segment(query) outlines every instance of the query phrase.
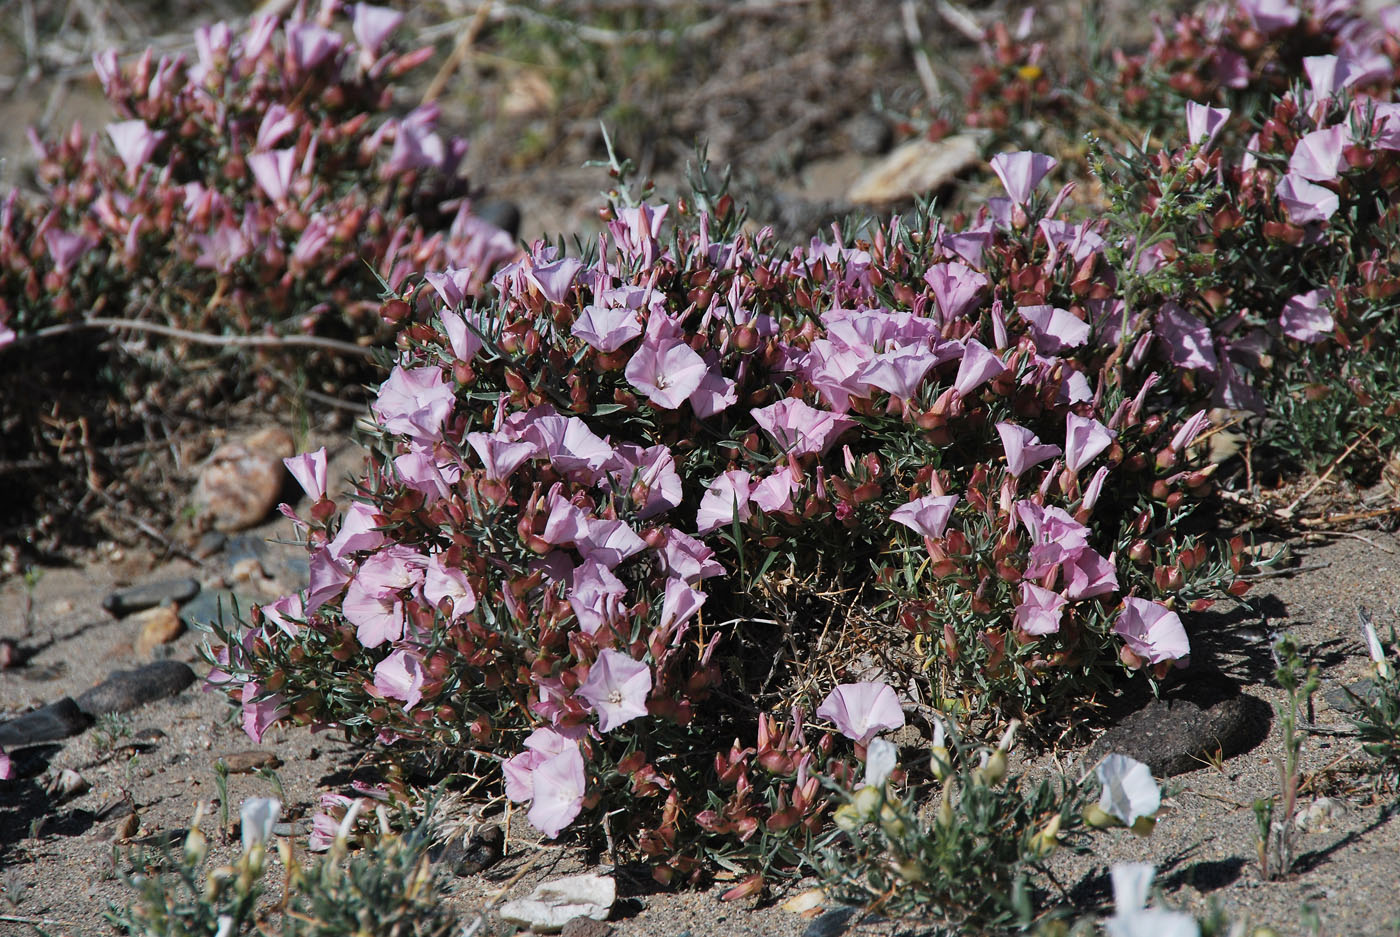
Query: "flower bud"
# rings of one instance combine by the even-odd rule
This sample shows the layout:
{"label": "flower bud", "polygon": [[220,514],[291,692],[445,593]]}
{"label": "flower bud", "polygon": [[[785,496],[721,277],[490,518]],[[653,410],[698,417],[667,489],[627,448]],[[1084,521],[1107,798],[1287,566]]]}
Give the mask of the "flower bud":
{"label": "flower bud", "polygon": [[833,821],[838,828],[847,833],[853,833],[861,827],[864,821],[854,804],[845,804],[836,808],[833,814]]}
{"label": "flower bud", "polygon": [[1032,850],[1036,856],[1042,858],[1047,856],[1058,846],[1058,834],[1061,826],[1062,818],[1057,813],[1035,836],[1032,843]]}
{"label": "flower bud", "polygon": [[1122,825],[1121,821],[1101,808],[1096,802],[1086,805],[1081,814],[1086,825],[1096,829],[1106,829]]}
{"label": "flower bud", "polygon": [[892,839],[901,839],[906,835],[908,828],[902,813],[890,804],[885,804],[880,810],[880,823],[882,831]]}
{"label": "flower bud", "polygon": [[852,799],[851,804],[855,809],[860,818],[867,821],[873,819],[880,809],[883,798],[883,792],[878,788],[869,785],[856,792]]}

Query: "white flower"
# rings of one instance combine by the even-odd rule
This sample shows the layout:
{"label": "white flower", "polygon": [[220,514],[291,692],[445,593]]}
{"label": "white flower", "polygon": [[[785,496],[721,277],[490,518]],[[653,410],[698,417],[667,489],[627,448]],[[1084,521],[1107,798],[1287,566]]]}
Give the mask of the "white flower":
{"label": "white flower", "polygon": [[[1108,937],[1199,937],[1199,926],[1193,917],[1186,913],[1158,908],[1148,909],[1146,903],[1156,868],[1148,863],[1120,863],[1110,869],[1114,894],[1115,914],[1104,923]],[[1130,761],[1123,756],[1109,756]]]}
{"label": "white flower", "polygon": [[219,915],[217,922],[217,929],[215,937],[231,937],[235,922],[233,917],[229,915]]}
{"label": "white flower", "polygon": [[277,798],[250,798],[244,801],[240,809],[242,842],[244,853],[249,852],[253,846],[265,844],[272,834],[273,829],[280,816],[282,805]]}
{"label": "white flower", "polygon": [[1144,764],[1122,754],[1112,754],[1105,757],[1094,771],[1102,787],[1099,808],[1116,817],[1127,826],[1132,826],[1139,817],[1152,817],[1160,807],[1161,795],[1160,790],[1148,767]]}
{"label": "white flower", "polygon": [[867,747],[865,784],[878,789],[884,786],[890,774],[897,765],[898,749],[895,744],[884,739],[874,738]]}
{"label": "white flower", "polygon": [[1141,910],[1145,908],[1153,879],[1155,875],[1155,867],[1149,863],[1121,863],[1113,865],[1110,869],[1116,913],[1121,914]]}
{"label": "white flower", "polygon": [[1386,659],[1385,650],[1373,625],[1369,620],[1363,619],[1363,636],[1370,656],[1376,666],[1378,675],[1383,679],[1389,676],[1389,664]]}

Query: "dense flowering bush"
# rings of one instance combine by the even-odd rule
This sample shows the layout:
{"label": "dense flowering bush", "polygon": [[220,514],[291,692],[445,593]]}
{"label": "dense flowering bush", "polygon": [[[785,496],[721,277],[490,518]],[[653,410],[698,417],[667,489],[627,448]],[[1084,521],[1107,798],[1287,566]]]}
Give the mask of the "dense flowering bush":
{"label": "dense flowering bush", "polygon": [[[101,449],[124,425],[158,421],[151,411],[199,408],[229,393],[287,391],[275,378],[301,374],[314,391],[332,394],[371,375],[353,348],[389,338],[372,301],[376,274],[394,287],[410,272],[454,266],[480,272],[465,288],[476,291],[491,268],[517,252],[510,235],[472,216],[465,182],[455,174],[466,143],[441,131],[433,104],[395,116],[392,84],[431,56],[431,47],[403,52],[392,39],[403,14],[363,3],[344,10],[335,2],[323,5],[315,21],[258,15],[240,36],[222,22],[196,31],[196,59],[147,53],[123,67],[113,51],[96,56],[95,67],[115,116],[96,135],[78,127],[50,141],[31,134],[43,197],[28,199],[12,188],[0,206],[0,341],[27,347],[25,356],[9,352],[3,414],[6,457],[50,459],[74,447],[68,423],[87,415],[84,445]],[[194,332],[215,346],[179,340],[123,344],[139,369],[68,330],[94,318],[112,328],[111,320],[136,320],[135,336],[170,328]],[[38,374],[69,390],[55,413],[22,388]],[[233,352],[238,358],[211,380],[200,358]],[[307,335],[353,343],[344,346],[303,340]],[[112,398],[118,418],[102,411]]]}
{"label": "dense flowering bush", "polygon": [[[1070,194],[1045,185],[1058,161],[1035,151],[998,153],[989,163],[1004,192],[952,224],[925,210],[884,222],[864,241],[841,234],[783,251],[765,231],[746,232],[726,195],[702,189],[670,206],[615,193],[606,232],[575,256],[542,242],[494,276],[489,294],[471,295],[478,269],[451,269],[400,285],[381,311],[399,330],[399,356],[373,407],[379,430],[357,498],[339,505],[327,497],[324,451],[288,460],[311,504],[298,521],[310,550],[311,588],[254,611],[249,628],[228,633],[212,680],[236,695],[253,738],[279,720],[331,722],[400,752],[432,752],[454,767],[495,774],[547,837],[604,826],[670,882],[699,876],[705,855],[754,870],[731,894],[752,893],[770,867],[807,865],[828,840],[826,813],[850,793],[879,733],[905,725],[904,709],[988,712],[1037,724],[1130,670],[1160,677],[1191,653],[1181,613],[1205,608],[1241,567],[1242,540],[1219,543],[1191,515],[1214,482],[1192,453],[1212,403],[1240,407],[1291,396],[1297,370],[1319,367],[1318,352],[1390,326],[1390,104],[1326,82],[1341,60],[1304,62],[1314,87],[1277,97],[1247,151],[1225,146],[1254,115],[1191,101],[1179,116],[1183,145],[1098,153],[1107,212],[1076,221]],[[1015,815],[1015,840],[1049,819],[1049,802]]]}

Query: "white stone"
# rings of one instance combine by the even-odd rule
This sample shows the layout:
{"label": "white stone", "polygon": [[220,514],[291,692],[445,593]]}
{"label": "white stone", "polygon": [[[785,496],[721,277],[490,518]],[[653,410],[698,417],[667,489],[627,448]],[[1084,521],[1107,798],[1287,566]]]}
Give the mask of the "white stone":
{"label": "white stone", "polygon": [[920,137],[902,144],[864,174],[851,187],[848,194],[849,201],[865,204],[882,204],[931,193],[953,180],[959,174],[982,162],[981,149],[978,139],[970,134],[959,134],[934,142]]}
{"label": "white stone", "polygon": [[615,899],[615,883],[611,877],[587,874],[561,878],[538,885],[529,897],[505,902],[498,911],[503,920],[521,927],[527,927],[540,934],[560,932],[568,921],[580,917],[586,917],[601,921],[607,919]]}

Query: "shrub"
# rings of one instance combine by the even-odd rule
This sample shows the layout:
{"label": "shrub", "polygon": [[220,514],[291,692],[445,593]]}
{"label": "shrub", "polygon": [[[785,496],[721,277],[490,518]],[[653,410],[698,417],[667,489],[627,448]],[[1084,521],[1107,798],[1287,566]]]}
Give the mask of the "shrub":
{"label": "shrub", "polygon": [[[146,53],[123,68],[112,51],[93,61],[115,117],[98,135],[86,135],[80,126],[50,141],[31,134],[42,195],[30,199],[11,189],[0,210],[0,341],[9,340],[3,414],[5,460],[22,465],[78,465],[83,471],[58,479],[36,471],[38,507],[27,517],[8,517],[5,524],[30,523],[55,505],[101,503],[92,492],[121,493],[133,456],[154,448],[132,445],[132,438],[165,440],[179,420],[198,419],[228,398],[296,399],[302,390],[338,398],[345,388],[378,374],[367,366],[368,347],[392,337],[367,295],[376,275],[397,286],[410,271],[460,266],[479,271],[464,287],[475,291],[491,267],[515,254],[510,236],[471,216],[466,183],[455,174],[466,143],[441,131],[432,104],[395,117],[393,84],[432,55],[431,47],[404,52],[392,38],[402,14],[360,3],[350,18],[331,3],[315,21],[257,16],[240,36],[222,22],[196,31],[197,60]],[[28,531],[36,547],[54,546],[64,534],[53,517]],[[95,340],[92,327],[126,336],[119,344]],[[35,384],[58,389],[54,397],[32,393]],[[12,511],[26,509],[25,497],[14,497]],[[349,18],[352,38],[336,30]]]}

